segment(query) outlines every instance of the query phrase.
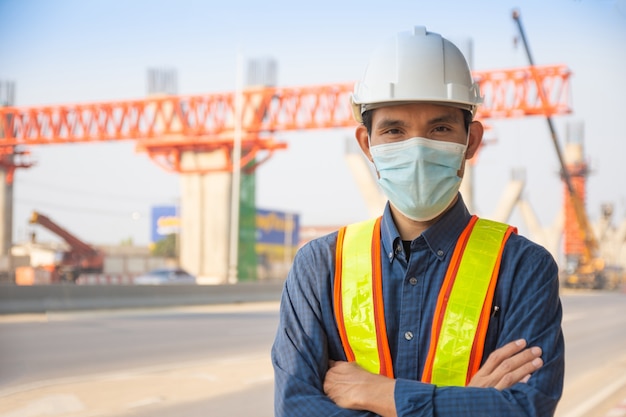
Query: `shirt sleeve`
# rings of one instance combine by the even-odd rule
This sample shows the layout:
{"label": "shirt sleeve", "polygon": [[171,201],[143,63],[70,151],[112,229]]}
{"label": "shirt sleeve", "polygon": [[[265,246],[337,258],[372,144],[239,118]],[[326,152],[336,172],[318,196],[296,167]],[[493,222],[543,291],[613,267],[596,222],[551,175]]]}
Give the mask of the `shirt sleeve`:
{"label": "shirt sleeve", "polygon": [[326,396],[323,390],[323,382],[328,366],[328,338],[324,322],[329,320],[328,314],[332,311],[320,301],[320,287],[330,285],[330,270],[331,264],[327,258],[332,255],[328,245],[319,245],[315,242],[310,242],[297,253],[282,292],[279,324],[272,350],[272,357],[275,379],[275,398],[274,405],[276,417],[319,416],[344,416],[348,417],[373,416],[371,413],[340,408]]}
{"label": "shirt sleeve", "polygon": [[553,415],[562,392],[564,371],[564,343],[561,329],[562,311],[559,295],[558,269],[551,255],[539,246],[530,244],[523,238],[513,235],[514,242],[505,249],[496,293],[502,306],[497,321],[497,348],[519,338],[525,338],[530,346],[538,346],[542,348],[543,367],[536,371],[527,383],[520,383],[501,391],[491,388],[451,387],[437,387],[417,381],[398,379],[394,393],[398,416],[450,417],[462,415],[467,417],[493,415],[546,417]]}

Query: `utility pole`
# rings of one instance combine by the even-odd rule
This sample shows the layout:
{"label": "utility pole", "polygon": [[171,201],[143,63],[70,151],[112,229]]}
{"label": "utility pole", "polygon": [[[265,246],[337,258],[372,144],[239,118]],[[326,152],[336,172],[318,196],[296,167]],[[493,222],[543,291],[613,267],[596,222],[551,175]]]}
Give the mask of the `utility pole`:
{"label": "utility pole", "polygon": [[241,53],[237,53],[236,84],[234,102],[234,142],[232,162],[233,166],[231,189],[231,203],[229,249],[228,283],[233,284],[238,282],[239,231],[241,172],[242,136],[243,96],[243,66]]}
{"label": "utility pole", "polygon": [[[13,200],[13,173],[14,167],[13,162],[13,151],[0,156],[2,160],[0,166],[0,281],[7,280],[12,282],[14,278],[11,251],[12,246]],[[15,90],[15,86],[14,82],[5,81],[0,83],[0,106],[6,107],[14,105]],[[2,126],[10,126],[8,119],[4,124],[0,124],[0,137],[5,137],[7,133],[4,131]]]}

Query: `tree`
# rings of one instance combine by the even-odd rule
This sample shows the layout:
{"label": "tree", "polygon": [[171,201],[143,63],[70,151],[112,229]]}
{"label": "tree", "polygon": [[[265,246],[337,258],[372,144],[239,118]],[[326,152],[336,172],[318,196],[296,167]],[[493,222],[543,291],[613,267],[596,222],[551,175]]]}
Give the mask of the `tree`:
{"label": "tree", "polygon": [[158,256],[172,258],[177,258],[177,234],[173,233],[168,235],[164,238],[155,243],[151,250],[151,254],[154,256]]}

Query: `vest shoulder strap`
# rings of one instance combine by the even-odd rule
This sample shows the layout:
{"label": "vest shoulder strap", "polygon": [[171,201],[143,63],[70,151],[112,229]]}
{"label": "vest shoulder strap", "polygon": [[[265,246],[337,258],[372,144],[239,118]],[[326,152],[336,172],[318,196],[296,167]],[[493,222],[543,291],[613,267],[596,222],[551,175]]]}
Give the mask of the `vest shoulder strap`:
{"label": "vest shoulder strap", "polygon": [[478,369],[482,358],[485,337],[503,249],[508,236],[516,230],[506,224],[478,218],[474,215],[458,240],[439,295],[432,327],[430,347],[422,380],[439,385],[465,386]]}
{"label": "vest shoulder strap", "polygon": [[393,371],[384,315],[380,246],[380,227],[381,217],[344,227],[339,231],[337,245],[334,290],[334,307],[335,317],[346,356],[348,361],[355,361],[361,366],[371,372],[393,377]]}

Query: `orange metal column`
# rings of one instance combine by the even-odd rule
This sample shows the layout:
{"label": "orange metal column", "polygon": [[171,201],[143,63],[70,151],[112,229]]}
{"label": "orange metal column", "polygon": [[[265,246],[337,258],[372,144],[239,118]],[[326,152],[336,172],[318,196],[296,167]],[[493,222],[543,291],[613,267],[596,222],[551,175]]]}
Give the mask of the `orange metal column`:
{"label": "orange metal column", "polygon": [[[575,135],[571,132],[565,147],[565,158],[566,167],[571,179],[572,185],[584,208],[586,197],[586,180],[588,173],[588,167],[584,159],[582,133],[582,126],[580,126]],[[565,219],[564,234],[564,246],[563,250],[566,258],[579,258],[585,254],[585,247],[584,232],[581,227],[577,217],[575,208],[566,185],[564,183],[563,188],[563,207]]]}

